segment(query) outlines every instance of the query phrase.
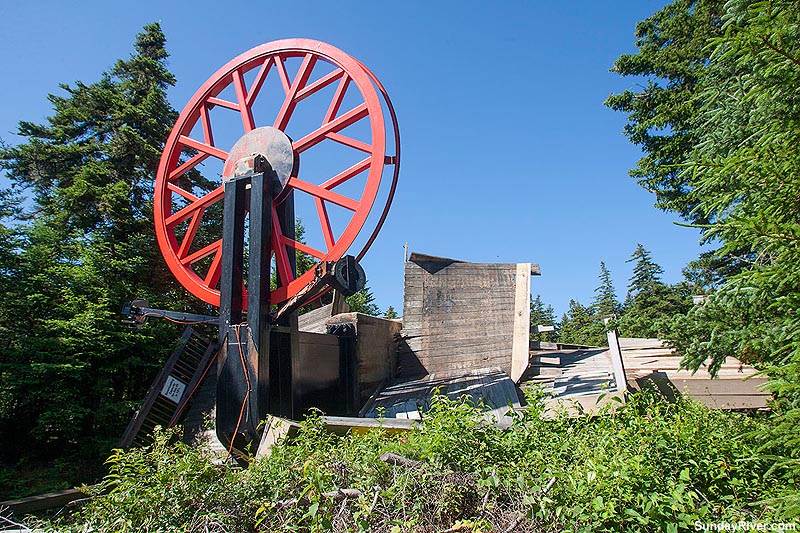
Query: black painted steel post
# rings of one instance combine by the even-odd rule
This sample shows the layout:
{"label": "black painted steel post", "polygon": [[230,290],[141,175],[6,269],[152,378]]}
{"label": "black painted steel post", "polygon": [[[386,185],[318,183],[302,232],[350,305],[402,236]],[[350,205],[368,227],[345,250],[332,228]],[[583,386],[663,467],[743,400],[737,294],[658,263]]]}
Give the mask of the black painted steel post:
{"label": "black painted steel post", "polygon": [[224,183],[224,199],[220,297],[220,312],[219,325],[220,353],[218,361],[216,431],[218,438],[227,447],[233,441],[242,440],[242,433],[247,433],[241,425],[240,415],[242,407],[249,397],[245,367],[240,352],[243,348],[239,339],[245,342],[241,334],[243,291],[243,268],[246,186],[249,179],[235,177]]}
{"label": "black painted steel post", "polygon": [[272,216],[272,202],[280,183],[277,176],[267,162],[259,161],[251,180],[248,278],[248,306],[247,313],[248,327],[251,339],[248,353],[250,366],[256,371],[254,387],[255,400],[250,403],[250,417],[257,421],[264,419],[269,411],[270,377],[270,309],[271,250],[273,225]]}

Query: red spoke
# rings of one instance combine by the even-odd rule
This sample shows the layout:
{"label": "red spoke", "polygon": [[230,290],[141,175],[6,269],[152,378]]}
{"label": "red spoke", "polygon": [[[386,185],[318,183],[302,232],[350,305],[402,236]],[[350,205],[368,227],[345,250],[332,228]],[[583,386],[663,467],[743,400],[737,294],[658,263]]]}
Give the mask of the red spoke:
{"label": "red spoke", "polygon": [[242,120],[245,133],[255,129],[255,124],[252,111],[247,104],[247,98],[243,74],[241,70],[236,70],[233,74],[233,80]]}
{"label": "red spoke", "polygon": [[350,80],[349,76],[345,75],[340,81],[328,110],[323,120],[323,124],[330,122],[337,115],[342,102]]}
{"label": "red spoke", "polygon": [[251,86],[246,98],[246,105],[250,106],[258,94],[274,61],[274,57],[270,56],[261,66],[257,74],[252,86]]}
{"label": "red spoke", "polygon": [[284,63],[284,59],[278,54],[274,62],[282,85],[286,94],[288,94],[290,89],[290,84]]}
{"label": "red spoke", "polygon": [[368,144],[361,141],[356,140],[338,133],[331,132],[326,135],[327,138],[337,142],[344,145],[354,148],[367,153],[372,153],[372,146]]}
{"label": "red spoke", "polygon": [[319,259],[323,259],[326,255],[326,254],[316,249],[305,244],[289,238],[283,236],[283,243],[300,251],[310,255]]}
{"label": "red spoke", "polygon": [[214,146],[213,133],[211,127],[210,118],[208,113],[208,109],[207,105],[201,105],[200,111],[203,133],[205,144],[210,146]]}
{"label": "red spoke", "polygon": [[188,191],[181,188],[174,183],[168,182],[166,186],[170,190],[182,196],[191,202],[194,202],[200,199]]}
{"label": "red spoke", "polygon": [[324,76],[311,84],[304,87],[298,91],[295,98],[298,102],[326,87],[332,83],[340,79],[344,75],[344,71],[342,69],[338,69]]}
{"label": "red spoke", "polygon": [[273,222],[272,233],[273,247],[275,254],[278,273],[282,286],[285,286],[295,279],[291,271],[291,266],[285,244],[283,240],[284,238],[275,206],[273,204],[272,211]]}
{"label": "red spoke", "polygon": [[192,217],[183,239],[183,240],[177,253],[179,259],[185,257],[188,253],[197,231],[201,222],[204,211],[204,209],[198,209]]}
{"label": "red spoke", "polygon": [[192,203],[168,217],[165,221],[167,227],[171,227],[187,219],[194,214],[196,210],[204,209],[214,203],[222,199],[224,191],[224,187],[220,186],[207,194],[198,200]]}
{"label": "red spoke", "polygon": [[213,288],[218,284],[221,274],[221,258],[222,260],[221,246],[220,246],[213,259],[204,281],[208,287]]}
{"label": "red spoke", "polygon": [[274,127],[284,131],[297,103],[295,97],[299,89],[303,87],[309,78],[314,66],[315,62],[314,56],[310,53],[305,56],[296,76],[288,92],[281,108],[275,120]]}
{"label": "red spoke", "polygon": [[321,227],[326,246],[329,252],[335,244],[335,241],[326,207],[323,200],[319,197],[315,197],[315,201],[321,225]]}
{"label": "red spoke", "polygon": [[211,156],[215,157],[224,161],[227,159],[227,152],[215,147],[193,139],[185,135],[181,135],[179,140],[183,145],[197,150]]}
{"label": "red spoke", "polygon": [[287,183],[287,186],[307,193],[345,208],[355,212],[360,205],[357,201],[321,187],[294,177],[290,177]]}
{"label": "red spoke", "polygon": [[372,159],[368,157],[344,171],[335,176],[321,185],[322,188],[330,190],[359,174],[369,168]]}
{"label": "red spoke", "polygon": [[293,143],[293,148],[296,153],[300,153],[324,140],[329,132],[337,132],[349,126],[367,116],[369,114],[366,102],[353,109],[341,116],[331,121],[326,123],[321,127],[305,136],[301,139]]}
{"label": "red spoke", "polygon": [[171,172],[168,176],[168,181],[172,181],[181,176],[196,166],[207,158],[210,155],[206,153],[200,153],[195,155]]}
{"label": "red spoke", "polygon": [[222,240],[220,239],[196,252],[184,258],[180,259],[180,262],[185,265],[192,265],[197,262],[210,255],[219,249],[221,252],[222,244]]}
{"label": "red spoke", "polygon": [[218,105],[219,106],[236,111],[240,110],[239,104],[225,100],[215,97],[210,97],[207,99],[207,103],[214,106]]}

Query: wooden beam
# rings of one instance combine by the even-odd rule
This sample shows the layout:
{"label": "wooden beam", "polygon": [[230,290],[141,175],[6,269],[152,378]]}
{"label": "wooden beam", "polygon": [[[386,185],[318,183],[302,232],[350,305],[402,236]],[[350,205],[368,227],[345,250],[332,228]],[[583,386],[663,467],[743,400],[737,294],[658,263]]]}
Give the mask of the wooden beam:
{"label": "wooden beam", "polygon": [[[612,330],[607,330],[607,336],[616,388],[617,392],[625,392],[627,389],[627,381],[620,343],[618,330],[615,328]],[[602,320],[606,326],[611,319],[607,317]]]}
{"label": "wooden beam", "polygon": [[88,498],[90,497],[79,489],[70,489],[62,491],[33,496],[19,499],[0,502],[0,509],[10,509],[15,515],[20,516],[41,511],[65,506],[77,500]]}
{"label": "wooden beam", "polygon": [[521,377],[528,365],[529,357],[530,327],[530,303],[531,285],[530,281],[531,263],[516,264],[513,324],[510,377],[516,383]]}

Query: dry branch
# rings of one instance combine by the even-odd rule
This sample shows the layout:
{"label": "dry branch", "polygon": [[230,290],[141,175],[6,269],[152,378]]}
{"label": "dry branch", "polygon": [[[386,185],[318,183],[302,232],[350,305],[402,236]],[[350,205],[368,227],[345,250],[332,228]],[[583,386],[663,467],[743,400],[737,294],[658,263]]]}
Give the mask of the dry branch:
{"label": "dry branch", "polygon": [[422,464],[421,462],[409,459],[399,455],[387,452],[380,456],[380,460],[385,463],[396,466],[403,466],[409,468],[413,468],[418,466]]}

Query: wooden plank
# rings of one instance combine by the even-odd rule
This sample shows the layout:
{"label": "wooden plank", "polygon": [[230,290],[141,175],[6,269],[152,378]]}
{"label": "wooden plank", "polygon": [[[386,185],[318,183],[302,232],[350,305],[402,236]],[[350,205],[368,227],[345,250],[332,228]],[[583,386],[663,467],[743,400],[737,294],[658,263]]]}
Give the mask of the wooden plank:
{"label": "wooden plank", "polygon": [[763,385],[767,382],[767,378],[752,378],[747,380],[735,379],[683,379],[670,376],[670,380],[677,390],[681,392],[685,392],[691,396],[708,394],[709,395],[762,395],[766,397],[770,397],[770,393],[759,390],[759,387]]}
{"label": "wooden plank", "polygon": [[551,399],[545,402],[545,407],[544,418],[551,418],[564,411],[570,416],[576,417],[596,412],[610,405],[609,409],[613,409],[624,404],[624,396],[622,392],[611,392],[604,392],[579,396],[572,396],[564,398],[557,398]]}
{"label": "wooden plank", "polygon": [[528,365],[530,334],[530,319],[531,315],[530,304],[530,282],[531,264],[516,264],[513,318],[512,345],[511,350],[510,378],[517,383]]}
{"label": "wooden plank", "polygon": [[690,397],[699,401],[711,408],[728,410],[753,409],[763,409],[768,407],[767,401],[770,397],[761,394],[755,395],[691,395]]}
{"label": "wooden plank", "polygon": [[558,350],[558,344],[553,342],[537,341],[531,341],[529,346],[531,350]]}
{"label": "wooden plank", "polygon": [[69,489],[67,490],[0,502],[0,510],[4,509],[8,509],[17,516],[20,516],[41,511],[65,506],[77,500],[83,499],[88,497],[85,493],[78,489]]}
{"label": "wooden plank", "polygon": [[[676,356],[631,358],[623,351],[623,358],[625,365],[626,371],[631,372],[642,370],[685,371],[692,372],[682,367],[682,357]],[[742,376],[753,375],[757,371],[751,367],[724,364],[720,370],[728,371],[732,371]],[[708,376],[707,366],[702,366],[695,374]]]}
{"label": "wooden plank", "polygon": [[372,316],[360,313],[346,313],[330,317],[326,322],[327,326],[350,324],[354,328],[356,335],[355,355],[359,406],[363,405],[382,383],[386,382],[395,375],[398,365],[398,344],[402,321]]}
{"label": "wooden plank", "polygon": [[256,458],[269,457],[273,447],[285,439],[295,437],[302,425],[291,420],[271,415],[267,415],[264,421],[265,427],[256,452]]}
{"label": "wooden plank", "polygon": [[527,366],[529,321],[524,315],[529,313],[529,306],[518,302],[529,300],[530,264],[524,267],[512,264],[485,264],[463,263],[444,258],[412,254],[415,261],[406,262],[403,322],[404,344],[401,348],[401,358],[416,360],[430,372],[461,368],[476,368],[499,365],[505,372],[520,376]]}
{"label": "wooden plank", "polygon": [[515,385],[508,375],[498,368],[487,368],[485,369],[466,369],[456,371],[433,373],[419,379],[402,381],[386,387],[375,399],[373,407],[366,416],[377,417],[382,414],[386,418],[399,417],[406,418],[417,417],[419,408],[424,411],[429,407],[435,390],[454,400],[466,395],[472,399],[476,405],[483,403],[488,414],[497,419],[501,419],[508,409],[509,404],[516,407],[520,406]]}
{"label": "wooden plank", "polygon": [[[607,337],[614,377],[616,390],[620,392],[627,390],[627,381],[625,373],[625,367],[620,346],[618,330],[615,329],[607,331]],[[605,318],[603,323],[607,324],[610,319]]]}
{"label": "wooden plank", "polygon": [[626,350],[636,347],[649,348],[661,348],[665,347],[664,341],[660,339],[644,338],[640,338],[620,337],[620,343],[621,347]]}
{"label": "wooden plank", "polygon": [[[384,419],[353,417],[329,416],[323,416],[322,421],[326,430],[337,435],[345,435],[349,433],[363,434],[370,431],[381,431],[391,434],[395,434],[409,431],[415,428],[415,421],[406,419]],[[268,415],[265,421],[265,429],[256,454],[256,458],[269,457],[274,446],[287,439],[292,440],[303,427],[302,423],[279,417]]]}
{"label": "wooden plank", "polygon": [[323,334],[326,333],[325,321],[332,316],[332,304],[328,304],[319,308],[309,311],[298,316],[298,327],[300,331]]}
{"label": "wooden plank", "polygon": [[350,432],[358,434],[362,434],[371,431],[379,430],[392,434],[406,432],[414,429],[415,424],[414,420],[393,418],[365,418],[324,416],[322,420],[325,426],[330,432],[341,435],[344,435]]}

